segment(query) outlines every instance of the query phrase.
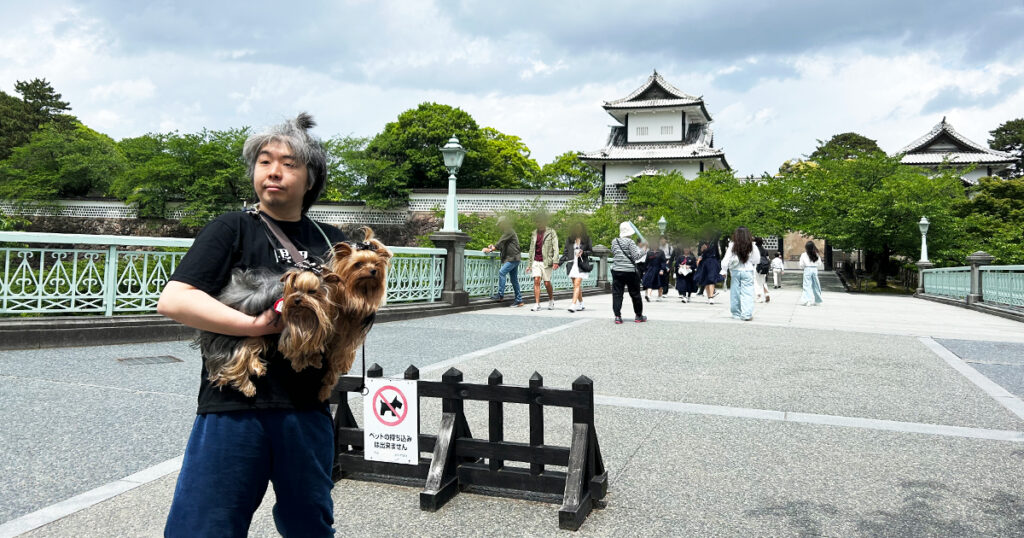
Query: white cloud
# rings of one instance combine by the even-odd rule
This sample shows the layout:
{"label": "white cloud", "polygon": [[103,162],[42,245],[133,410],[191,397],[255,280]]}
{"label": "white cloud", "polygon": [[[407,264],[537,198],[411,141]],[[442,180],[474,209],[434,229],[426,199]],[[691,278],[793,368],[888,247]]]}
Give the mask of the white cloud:
{"label": "white cloud", "polygon": [[156,87],[149,78],[141,78],[132,80],[121,80],[94,87],[89,92],[91,97],[97,100],[128,102],[135,102],[145,100],[153,97],[156,93]]}

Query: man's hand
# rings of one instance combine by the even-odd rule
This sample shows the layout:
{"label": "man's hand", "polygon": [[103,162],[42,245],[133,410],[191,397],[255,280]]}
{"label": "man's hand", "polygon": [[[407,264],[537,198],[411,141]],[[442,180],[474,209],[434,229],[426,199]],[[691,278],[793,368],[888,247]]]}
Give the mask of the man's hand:
{"label": "man's hand", "polygon": [[257,316],[252,318],[252,331],[249,336],[261,336],[270,334],[274,334],[282,332],[283,328],[281,321],[281,315],[272,309],[268,309]]}
{"label": "man's hand", "polygon": [[554,263],[553,266],[553,270],[557,270],[559,268],[559,264],[558,263]]}

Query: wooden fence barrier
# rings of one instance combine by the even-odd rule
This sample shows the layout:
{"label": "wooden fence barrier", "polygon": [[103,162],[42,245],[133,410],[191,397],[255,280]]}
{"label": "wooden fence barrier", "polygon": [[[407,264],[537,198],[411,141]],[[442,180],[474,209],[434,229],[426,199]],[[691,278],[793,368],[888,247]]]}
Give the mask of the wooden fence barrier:
{"label": "wooden fence barrier", "polygon": [[[571,390],[545,387],[540,374],[534,373],[527,386],[504,385],[501,373],[494,369],[486,384],[464,383],[460,370],[451,368],[442,375],[441,381],[419,380],[419,370],[412,365],[403,373],[406,380],[417,380],[418,397],[441,398],[442,412],[438,435],[419,434],[420,453],[432,453],[431,457],[421,457],[418,466],[365,460],[363,456],[364,431],[358,427],[348,402],[349,392],[360,392],[362,381],[359,376],[342,376],[330,401],[339,405],[334,418],[336,448],[334,481],[349,477],[377,481],[424,480],[420,496],[420,509],[435,512],[461,490],[475,486],[482,492],[493,489],[527,498],[560,502],[559,527],[576,531],[607,492],[607,477],[594,425],[593,382],[584,375],[573,382]],[[546,406],[572,408],[572,434],[570,447],[544,444],[544,410]],[[506,403],[527,405],[529,409],[529,443],[504,441],[504,407]],[[474,438],[464,412],[465,400],[488,402],[488,439]],[[374,363],[367,370],[367,377],[383,377],[383,369]],[[506,461],[529,463],[528,467],[506,465]],[[564,467],[564,471],[549,468]]]}

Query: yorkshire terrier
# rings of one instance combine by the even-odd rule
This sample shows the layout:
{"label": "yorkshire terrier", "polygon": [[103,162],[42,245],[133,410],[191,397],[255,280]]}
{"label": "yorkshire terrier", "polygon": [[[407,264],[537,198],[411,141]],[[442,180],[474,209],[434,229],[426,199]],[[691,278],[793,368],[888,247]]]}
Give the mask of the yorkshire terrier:
{"label": "yorkshire terrier", "polygon": [[364,238],[362,242],[334,244],[334,253],[327,265],[330,272],[338,277],[338,282],[331,287],[331,301],[337,308],[333,337],[327,347],[325,372],[319,396],[320,400],[327,400],[339,377],[349,371],[355,359],[356,351],[363,343],[377,311],[385,299],[388,266],[392,255],[385,245],[375,238],[372,229],[363,226]]}
{"label": "yorkshire terrier", "polygon": [[[338,282],[337,276],[325,272],[323,276],[311,270],[290,270],[282,276],[265,269],[260,268],[244,271],[235,269],[229,282],[217,297],[219,301],[246,314],[256,316],[272,307],[281,314],[283,330],[278,339],[277,349],[290,360],[296,372],[310,366],[318,368],[322,367],[322,357],[334,334],[333,320],[336,315],[336,309],[329,296],[329,289]],[[260,337],[239,337],[201,331],[196,342],[204,355],[209,379],[215,386],[231,385],[250,398],[256,393],[252,378],[264,375],[266,371],[265,355],[275,335]]]}
{"label": "yorkshire terrier", "polygon": [[321,368],[322,358],[334,334],[334,320],[337,314],[337,308],[332,299],[332,291],[341,280],[338,276],[328,271],[319,274],[313,271],[289,271],[280,279],[284,282],[281,312],[285,324],[278,343],[278,349],[285,358],[289,359],[294,370],[300,371],[308,367]]}
{"label": "yorkshire terrier", "polygon": [[[255,386],[250,378],[265,375],[266,367],[263,356],[268,348],[268,340],[264,337],[236,337],[201,330],[195,342],[202,352],[209,380],[215,386],[230,385],[249,397],[255,395]],[[265,269],[253,269],[245,271],[235,268],[229,282],[217,297],[219,301],[246,314],[256,316],[271,308],[281,296],[283,288],[280,275]]]}

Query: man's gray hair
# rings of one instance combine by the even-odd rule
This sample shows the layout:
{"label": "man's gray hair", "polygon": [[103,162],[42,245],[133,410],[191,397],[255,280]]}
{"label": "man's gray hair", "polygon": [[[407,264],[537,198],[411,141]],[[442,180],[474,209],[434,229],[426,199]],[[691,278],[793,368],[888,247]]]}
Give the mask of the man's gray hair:
{"label": "man's gray hair", "polygon": [[263,131],[249,136],[245,142],[243,149],[243,158],[247,166],[247,172],[251,182],[254,178],[254,169],[260,151],[270,142],[281,142],[289,147],[295,159],[306,166],[311,187],[304,196],[302,207],[304,213],[319,197],[324,189],[326,181],[327,165],[326,151],[321,141],[307,131],[317,125],[310,114],[302,112],[295,118],[270,127]]}

